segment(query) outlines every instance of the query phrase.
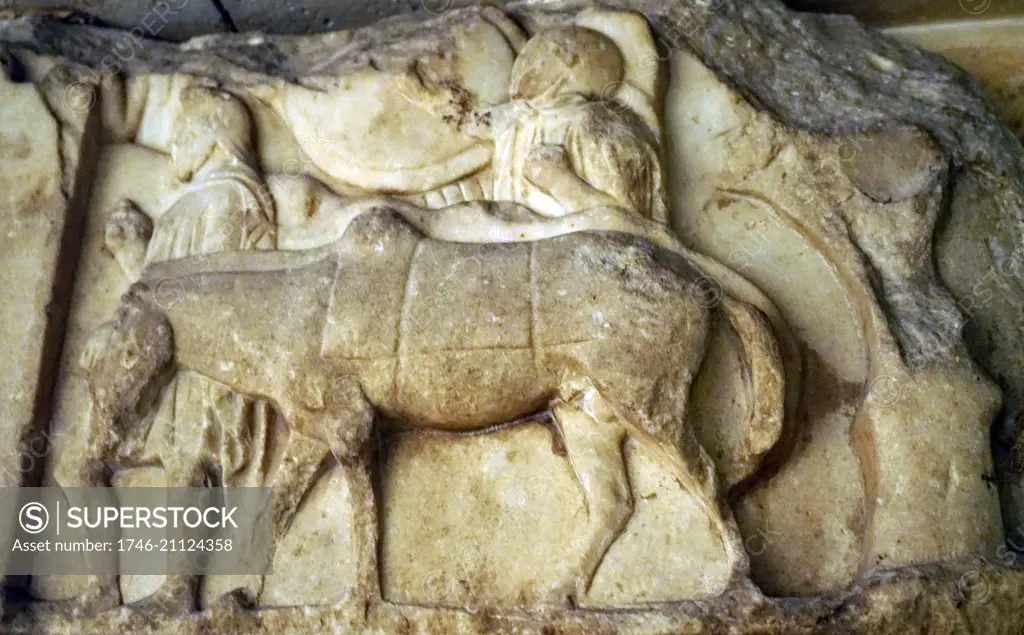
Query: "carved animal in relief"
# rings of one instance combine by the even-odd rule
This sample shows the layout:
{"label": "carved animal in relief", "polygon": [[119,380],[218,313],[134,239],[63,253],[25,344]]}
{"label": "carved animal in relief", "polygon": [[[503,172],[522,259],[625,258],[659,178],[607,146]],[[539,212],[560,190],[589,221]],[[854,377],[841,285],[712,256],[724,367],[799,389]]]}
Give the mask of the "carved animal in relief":
{"label": "carved animal in relief", "polygon": [[[414,425],[447,430],[476,430],[551,408],[587,504],[589,547],[564,592],[581,602],[604,554],[624,528],[632,509],[622,445],[629,436],[654,443],[712,520],[732,562],[745,571],[745,559],[737,530],[721,498],[714,467],[685,422],[687,396],[704,354],[711,310],[694,299],[686,285],[700,274],[669,253],[635,237],[614,233],[582,232],[541,241],[503,244],[459,244],[425,238],[391,210],[376,210],[359,217],[335,246],[302,254],[236,252],[152,265],[125,299],[117,317],[93,336],[99,343],[84,364],[99,419],[106,417],[114,431],[138,416],[139,397],[147,385],[163,377],[170,360],[246,393],[271,398],[300,434],[323,441],[340,458],[356,456],[367,439],[376,413]],[[187,282],[181,301],[161,309],[151,288],[174,275]],[[753,321],[764,334],[750,358],[779,359],[764,317]],[[100,461],[112,439],[96,438],[93,452]],[[773,390],[754,397],[781,407]]]}

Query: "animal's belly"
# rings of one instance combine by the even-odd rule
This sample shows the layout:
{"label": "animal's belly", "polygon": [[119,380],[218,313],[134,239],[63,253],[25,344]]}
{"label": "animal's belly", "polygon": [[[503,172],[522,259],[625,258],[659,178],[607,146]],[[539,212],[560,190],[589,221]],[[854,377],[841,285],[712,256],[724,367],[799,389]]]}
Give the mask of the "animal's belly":
{"label": "animal's belly", "polygon": [[[370,272],[366,263],[339,282],[339,290],[364,272],[375,277],[377,285],[362,285],[373,292],[359,294],[349,290],[344,294],[361,300],[336,320],[331,354],[350,359],[375,359],[360,372],[366,393],[386,415],[429,426],[447,429],[470,429],[501,422],[521,416],[543,406],[551,391],[538,352],[534,350],[537,291],[531,270],[531,244],[486,245],[460,244],[422,240],[410,256],[401,285],[392,279],[384,280],[382,274],[395,272],[394,266]],[[348,330],[353,336],[337,337]]]}
{"label": "animal's belly", "polygon": [[386,415],[421,425],[448,430],[464,430],[475,429],[521,417],[542,408],[551,397],[552,385],[543,369],[535,365],[532,351],[528,349],[482,349],[407,355],[398,362],[390,398],[379,405]]}

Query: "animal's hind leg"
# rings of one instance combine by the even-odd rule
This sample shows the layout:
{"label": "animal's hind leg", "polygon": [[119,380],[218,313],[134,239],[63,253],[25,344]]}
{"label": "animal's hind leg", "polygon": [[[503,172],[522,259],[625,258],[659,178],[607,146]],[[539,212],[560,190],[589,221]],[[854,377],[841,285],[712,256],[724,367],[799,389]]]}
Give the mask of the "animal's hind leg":
{"label": "animal's hind leg", "polygon": [[583,603],[588,589],[608,550],[623,531],[632,513],[632,494],[623,450],[626,438],[631,436],[645,443],[645,447],[658,453],[684,489],[694,497],[717,529],[728,559],[733,564],[733,576],[746,575],[748,563],[738,529],[729,510],[719,496],[714,465],[690,430],[684,429],[680,447],[652,435],[617,413],[612,403],[603,396],[589,379],[567,382],[562,388],[563,397],[552,406],[557,425],[561,431],[571,465],[587,502],[589,543],[581,561],[575,596],[577,603]]}
{"label": "animal's hind leg", "polygon": [[[715,527],[721,540],[727,561],[732,564],[732,583],[737,582],[749,573],[749,559],[741,536],[731,510],[724,499],[715,465],[696,437],[692,427],[684,426],[681,431],[681,437],[677,442],[676,453],[668,450],[664,455],[668,465],[674,466],[682,484],[697,500]],[[662,443],[659,447],[663,452],[669,449]]]}
{"label": "animal's hind leg", "polygon": [[624,444],[627,438],[627,428],[607,406],[595,388],[591,386],[574,392],[568,386],[563,390],[564,396],[551,405],[554,419],[563,441],[571,468],[583,493],[587,515],[587,533],[585,550],[564,591],[576,605],[585,604],[585,596],[606,553],[625,528],[633,512],[633,500],[624,453]]}

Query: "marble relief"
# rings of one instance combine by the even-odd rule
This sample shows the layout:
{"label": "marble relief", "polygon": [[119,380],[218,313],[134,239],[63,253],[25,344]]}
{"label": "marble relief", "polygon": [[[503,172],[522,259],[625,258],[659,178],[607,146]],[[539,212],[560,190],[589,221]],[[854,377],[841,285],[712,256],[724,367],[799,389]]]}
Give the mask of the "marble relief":
{"label": "marble relief", "polygon": [[[97,52],[115,31],[10,19],[0,34],[7,47],[0,87],[4,151],[3,348],[7,350],[5,456],[23,464],[28,440],[43,435],[46,449],[30,469],[10,470],[6,485],[271,487],[275,545],[273,572],[265,576],[39,576],[25,583],[32,619],[100,628],[119,615],[171,632],[188,632],[190,614],[227,633],[246,625],[308,633],[318,618],[343,631],[401,632],[400,621],[428,632],[511,630],[520,615],[537,628],[695,632],[759,623],[754,606],[778,612],[777,633],[806,619],[778,598],[803,598],[807,619],[837,610],[825,599],[876,588],[899,599],[914,576],[950,587],[928,601],[952,602],[980,558],[997,558],[1005,586],[1019,585],[1002,518],[1016,514],[1015,477],[993,461],[992,430],[1006,436],[1015,401],[1004,399],[1019,340],[1009,336],[1001,358],[978,354],[972,319],[1008,335],[1012,298],[978,319],[940,234],[972,245],[999,231],[956,224],[986,193],[1012,206],[1014,181],[966,175],[948,123],[891,108],[889,125],[821,126],[816,111],[781,107],[755,61],[725,47],[716,63],[698,41],[800,21],[785,10],[724,8],[710,15],[625,2],[618,7],[456,7],[424,22],[395,20],[357,30],[290,38],[226,33],[175,46],[151,42],[110,69]],[[874,73],[925,61],[856,32]],[[921,80],[945,88],[953,70],[927,67]],[[684,16],[704,31],[666,29]],[[878,616],[866,609],[850,618],[863,628]],[[852,106],[834,117],[871,120]],[[823,63],[822,83],[839,75]]]}

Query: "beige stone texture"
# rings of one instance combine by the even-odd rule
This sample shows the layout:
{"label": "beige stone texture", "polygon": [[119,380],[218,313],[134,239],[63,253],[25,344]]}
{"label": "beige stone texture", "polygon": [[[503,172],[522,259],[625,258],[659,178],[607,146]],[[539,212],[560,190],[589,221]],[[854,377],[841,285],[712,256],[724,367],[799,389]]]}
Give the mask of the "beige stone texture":
{"label": "beige stone texture", "polygon": [[[968,552],[992,552],[1000,543],[1001,521],[995,492],[984,479],[992,473],[986,433],[1002,400],[995,388],[959,350],[954,356],[958,379],[933,371],[911,372],[894,356],[897,350],[870,269],[875,251],[885,249],[895,273],[906,276],[923,266],[913,252],[892,253],[929,235],[915,222],[869,236],[891,236],[883,246],[864,245],[875,214],[899,214],[882,210],[875,199],[897,203],[908,196],[885,187],[887,177],[907,188],[916,183],[916,194],[935,186],[938,162],[934,149],[905,134],[892,142],[858,137],[836,146],[793,133],[751,109],[696,61],[682,54],[674,62],[667,117],[677,153],[677,225],[698,249],[715,256],[768,291],[794,329],[804,355],[803,404],[790,456],[778,473],[740,499],[737,514],[749,540],[766,534],[764,552],[751,560],[754,578],[766,592],[785,594],[813,594],[843,586],[874,565],[919,564]],[[898,143],[911,157],[896,166],[890,143]],[[944,449],[922,442],[941,437]],[[965,436],[946,445],[952,430]],[[934,495],[922,497],[924,487],[936,488]],[[926,405],[915,394],[928,393]]]}
{"label": "beige stone texture", "polygon": [[[398,603],[447,606],[560,605],[559,583],[585,546],[585,510],[570,470],[552,448],[551,432],[538,425],[486,436],[443,441],[432,435],[406,435],[395,441],[383,469],[386,475],[382,495],[389,503],[382,522],[383,588],[385,597]],[[598,571],[587,598],[588,606],[635,604],[717,595],[729,580],[729,570],[722,562],[723,547],[706,515],[662,470],[642,446],[627,449],[632,492],[636,502],[633,516]],[[422,477],[442,465],[466,465],[464,477],[434,479]],[[417,501],[434,500],[445,505],[443,515]],[[484,523],[466,524],[465,518],[488,519]]]}
{"label": "beige stone texture", "polygon": [[[86,106],[94,91],[90,85],[78,83],[74,72],[48,59],[28,55],[18,59],[0,48],[0,98],[5,115],[0,140],[3,166],[0,170],[0,188],[4,193],[0,206],[0,222],[5,228],[0,238],[0,354],[5,364],[0,383],[0,486],[37,485],[54,442],[45,420],[51,415],[53,383],[61,333],[67,310],[67,295],[77,251],[74,238],[80,228],[84,202],[92,176],[95,124]],[[9,545],[13,526],[5,523],[0,529],[0,544]]]}
{"label": "beige stone texture", "polygon": [[[956,68],[846,21],[796,15],[776,3],[610,1],[607,7],[562,3],[450,6],[360,29],[294,37],[227,33],[176,45],[141,39],[112,69],[109,51],[131,34],[40,18],[0,20],[0,111],[0,177],[9,205],[0,208],[1,351],[12,360],[2,382],[4,464],[46,459],[6,478],[69,487],[269,487],[274,556],[270,575],[44,576],[8,580],[36,601],[4,607],[9,632],[336,633],[1018,633],[1024,585],[1013,541],[1021,499],[1015,416],[1024,361],[1014,241],[1024,212],[1020,145]],[[190,8],[245,29],[287,19],[304,29],[328,28],[335,10],[299,16],[226,2]],[[1005,45],[977,69],[990,80],[1010,55]],[[45,458],[22,446],[31,430],[46,431]],[[990,264],[1003,295],[978,291]],[[950,45],[953,57],[977,62],[976,50]],[[900,31],[899,35],[938,46],[932,34]],[[1013,125],[1014,100],[1003,92],[1000,107]]]}
{"label": "beige stone texture", "polygon": [[61,165],[60,126],[50,114],[46,102],[33,83],[15,83],[0,77],[4,112],[8,112],[3,133],[3,225],[7,228],[2,237],[2,286],[4,298],[0,320],[4,326],[3,357],[10,366],[3,376],[2,401],[4,464],[4,484],[8,487],[19,484],[22,474],[18,466],[22,437],[30,434],[39,391],[45,389],[46,378],[42,376],[47,325],[46,308],[54,299],[52,294],[63,229],[67,212],[67,201],[61,191]]}

